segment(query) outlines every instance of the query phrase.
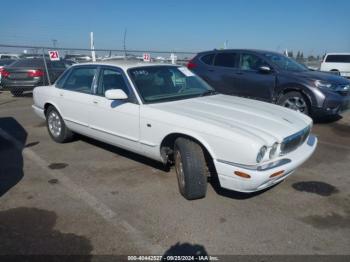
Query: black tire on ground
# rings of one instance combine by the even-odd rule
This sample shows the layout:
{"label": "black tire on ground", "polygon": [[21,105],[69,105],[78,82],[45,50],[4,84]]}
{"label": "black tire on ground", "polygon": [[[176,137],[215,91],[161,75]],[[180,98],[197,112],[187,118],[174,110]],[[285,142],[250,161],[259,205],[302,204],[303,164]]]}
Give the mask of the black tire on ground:
{"label": "black tire on ground", "polygon": [[193,141],[189,139],[183,138],[177,138],[175,142],[174,149],[174,154],[175,168],[177,176],[179,189],[180,192],[186,199],[191,200],[197,199],[205,197],[207,189],[207,178],[208,170],[203,150],[200,145]]}
{"label": "black tire on ground", "polygon": [[307,97],[301,93],[296,91],[292,91],[284,94],[280,96],[277,102],[277,104],[305,114],[310,116],[310,105]]}
{"label": "black tire on ground", "polygon": [[13,89],[10,91],[11,93],[14,97],[18,97],[22,95],[23,94],[23,90],[14,88],[15,89]]}
{"label": "black tire on ground", "polygon": [[[71,141],[73,138],[73,132],[68,129],[65,124],[64,121],[55,107],[51,106],[50,105],[46,112],[46,124],[49,134],[54,141],[60,143],[65,143]],[[50,117],[54,119],[54,123],[50,122]],[[52,128],[53,126],[57,132],[55,134]],[[56,128],[59,127],[58,129]]]}

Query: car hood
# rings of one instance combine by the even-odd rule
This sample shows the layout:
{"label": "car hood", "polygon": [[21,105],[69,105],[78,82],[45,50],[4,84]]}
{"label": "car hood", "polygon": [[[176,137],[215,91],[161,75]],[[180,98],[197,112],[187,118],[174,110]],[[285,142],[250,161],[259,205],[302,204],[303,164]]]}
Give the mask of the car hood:
{"label": "car hood", "polygon": [[[295,77],[299,77],[309,79],[316,80],[320,80],[329,82],[333,84],[349,84],[350,82],[349,80],[345,79],[346,78],[330,73],[317,71],[313,71],[309,70],[311,71],[294,72],[292,73]],[[291,72],[286,72],[286,74],[291,74]]]}
{"label": "car hood", "polygon": [[[184,121],[180,124],[188,128],[195,129],[200,132],[206,132],[206,130],[213,130],[213,128],[206,129],[207,125],[218,127],[220,129],[214,129],[226,134],[229,130],[234,135],[235,131],[248,136],[253,137],[260,142],[270,145],[277,141],[281,142],[284,138],[293,134],[312,124],[312,119],[305,115],[280,106],[254,100],[219,94],[221,95],[215,95],[172,102],[156,104],[150,105],[164,112],[172,113],[183,117]],[[212,135],[220,136],[220,132]]]}

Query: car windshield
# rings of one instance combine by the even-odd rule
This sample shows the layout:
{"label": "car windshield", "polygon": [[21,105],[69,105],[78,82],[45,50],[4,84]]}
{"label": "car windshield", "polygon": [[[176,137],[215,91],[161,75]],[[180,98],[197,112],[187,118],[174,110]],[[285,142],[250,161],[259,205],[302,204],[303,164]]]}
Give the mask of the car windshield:
{"label": "car windshield", "polygon": [[212,87],[211,87],[185,67],[169,66],[148,66],[144,67],[141,67],[129,69],[128,72],[141,97],[145,103],[153,103],[180,100],[200,96],[217,94]]}
{"label": "car windshield", "polygon": [[267,60],[271,62],[279,68],[284,70],[291,71],[299,71],[297,72],[304,71],[308,71],[307,67],[299,63],[294,60],[283,55],[276,54],[270,53],[263,54]]}

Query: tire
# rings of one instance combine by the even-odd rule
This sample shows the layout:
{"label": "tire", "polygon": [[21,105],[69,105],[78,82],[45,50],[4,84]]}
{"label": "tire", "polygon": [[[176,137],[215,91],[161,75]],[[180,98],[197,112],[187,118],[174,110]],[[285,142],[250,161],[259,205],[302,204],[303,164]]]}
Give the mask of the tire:
{"label": "tire", "polygon": [[303,113],[307,115],[310,115],[310,111],[309,102],[307,98],[301,93],[296,91],[292,91],[282,95],[278,100],[277,103],[278,105],[286,107],[299,112]]}
{"label": "tire", "polygon": [[10,90],[11,94],[15,97],[18,97],[22,95],[23,94],[23,90],[17,88],[13,88],[15,89]]}
{"label": "tire", "polygon": [[175,142],[174,149],[174,154],[175,168],[178,182],[179,190],[183,197],[189,200],[199,199],[205,197],[207,189],[207,180],[208,170],[204,154],[202,149],[200,145],[191,140],[184,138],[177,138]]}
{"label": "tire", "polygon": [[66,126],[62,118],[56,109],[52,106],[51,106],[47,109],[46,114],[46,125],[49,133],[51,137],[55,142],[60,143],[65,143],[71,141],[73,137],[73,133]]}

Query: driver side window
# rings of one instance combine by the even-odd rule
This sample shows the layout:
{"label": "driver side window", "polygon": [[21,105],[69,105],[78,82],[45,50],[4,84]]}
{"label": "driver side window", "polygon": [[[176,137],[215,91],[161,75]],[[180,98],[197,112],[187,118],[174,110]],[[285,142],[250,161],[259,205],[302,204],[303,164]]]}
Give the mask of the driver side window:
{"label": "driver side window", "polygon": [[260,67],[265,66],[269,66],[264,60],[255,55],[251,54],[242,54],[241,59],[240,68],[243,70],[251,70],[258,71]]}
{"label": "driver side window", "polygon": [[96,93],[97,95],[104,96],[106,91],[112,89],[120,89],[124,91],[129,97],[130,94],[128,93],[130,93],[128,88],[123,77],[122,73],[117,70],[109,69],[102,69],[100,80],[100,83],[97,88]]}

